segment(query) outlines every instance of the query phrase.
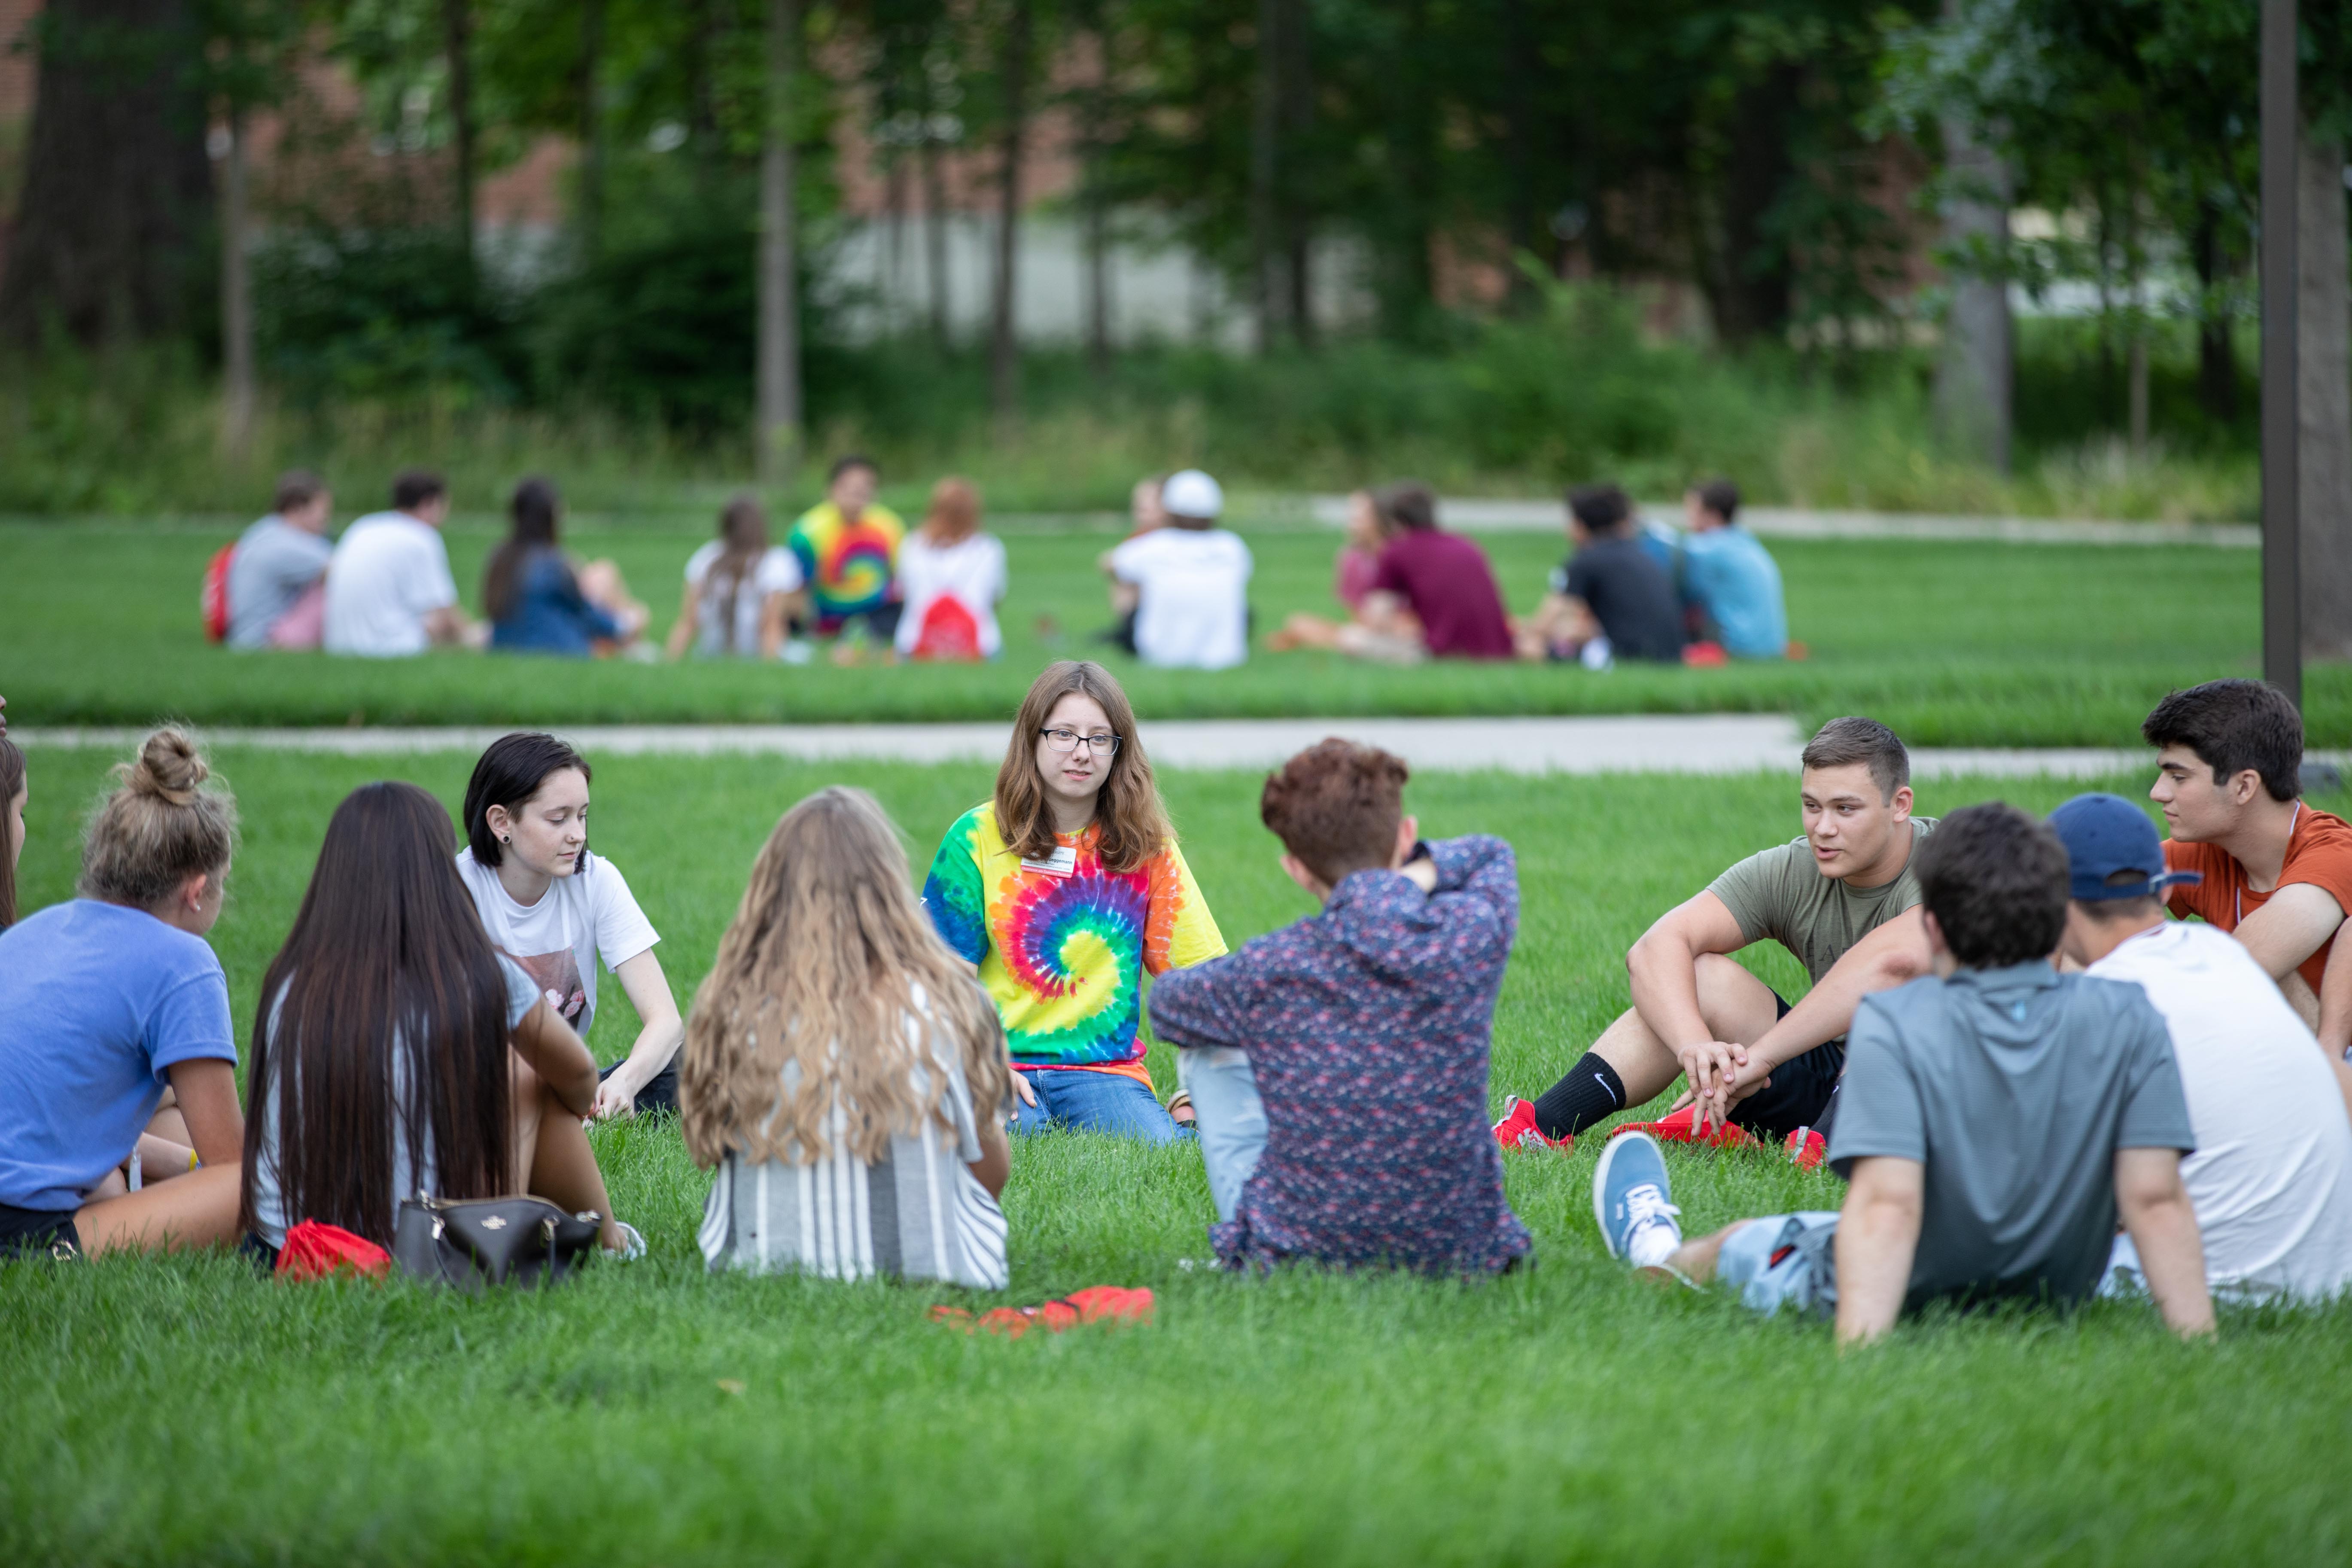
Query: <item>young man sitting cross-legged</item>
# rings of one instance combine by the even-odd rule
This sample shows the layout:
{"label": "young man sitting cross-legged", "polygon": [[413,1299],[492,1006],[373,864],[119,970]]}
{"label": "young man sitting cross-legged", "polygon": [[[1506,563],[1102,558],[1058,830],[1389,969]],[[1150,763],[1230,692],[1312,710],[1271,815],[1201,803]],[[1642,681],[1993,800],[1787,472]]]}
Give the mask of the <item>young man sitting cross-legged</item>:
{"label": "young man sitting cross-legged", "polygon": [[1501,838],[1475,835],[1417,846],[1415,821],[1400,808],[1407,765],[1390,753],[1333,738],[1295,756],[1265,784],[1260,815],[1284,844],[1284,871],[1323,903],[1322,910],[1214,960],[1156,977],[1147,1003],[1154,1033],[1179,1047],[1199,1118],[1201,1144],[1222,1222],[1210,1234],[1220,1260],[1234,1268],[1307,1259],[1340,1267],[1381,1264],[1473,1277],[1504,1270],[1529,1251],[1529,1235],[1505,1200],[1500,1157],[1485,1124],[1493,1010],[1518,921],[1515,855]]}
{"label": "young man sitting cross-legged", "polygon": [[[1844,717],[1825,723],[1801,753],[1802,837],[1742,860],[1654,924],[1627,955],[1633,1006],[1614,1021],[1568,1074],[1535,1102],[1514,1099],[1493,1131],[1505,1147],[1563,1146],[1586,1127],[1664,1092],[1681,1074],[1696,1102],[1684,1122],[1658,1124],[1685,1137],[1722,1123],[1789,1145],[1806,1164],[1818,1161],[1820,1144],[1799,1134],[1822,1127],[1845,1058],[1843,1041],[1861,996],[1923,973],[1928,958],[1916,912],[1920,891],[1910,863],[1937,824],[1912,816],[1907,752],[1892,730],[1868,718]],[[1793,1006],[1727,954],[1767,937],[1780,942],[1807,967],[1812,988]]]}
{"label": "young man sitting cross-legged", "polygon": [[[2168,872],[2157,832],[2141,807],[2113,795],[2093,794],[2071,799],[2049,819],[2069,854],[2072,894],[2061,951],[2093,976],[2137,984],[2166,1020],[2198,1147],[2182,1164],[2182,1179],[2199,1217],[2208,1288],[2221,1295],[2326,1300],[2352,1286],[2352,1119],[2346,1114],[2352,1068],[2323,1053],[2310,1031],[2247,949],[2210,924],[2167,921],[2162,901],[2169,887],[2194,884],[2195,872]],[[2139,1270],[2128,1239],[2117,1238],[2115,1274],[2118,1287]]]}
{"label": "young man sitting cross-legged", "polygon": [[2202,882],[2173,889],[2168,900],[2174,914],[2193,913],[2236,937],[2280,987],[2332,1057],[2342,1058],[2352,1044],[2352,943],[2337,944],[2336,933],[2352,907],[2352,823],[2310,808],[2298,797],[2305,732],[2295,706],[2278,689],[2251,679],[2223,679],[2172,693],[2143,722],[2144,738],[2158,748],[2158,778],[2149,793],[2161,807],[2171,837],[2164,850],[2170,869],[2202,873]]}
{"label": "young man sitting cross-legged", "polygon": [[2021,1298],[2066,1303],[2089,1298],[2107,1267],[2119,1212],[2163,1320],[2184,1337],[2213,1329],[2196,1215],[2181,1179],[2180,1157],[2195,1142],[2164,1020],[2137,985],[2057,972],[2050,960],[2065,927],[2069,883],[2067,854],[2050,827],[1999,802],[1952,813],[1923,850],[1918,869],[1936,974],[1864,999],[1855,1013],[1841,1107],[1830,1138],[1829,1161],[1851,1184],[1843,1209],[1742,1220],[1694,1243],[1683,1241],[1660,1148],[1645,1132],[1621,1133],[1604,1150],[1594,1181],[1595,1214],[1612,1256],[1701,1285],[1719,1277],[1759,1312],[1789,1305],[1834,1315],[1841,1343],[1874,1339],[1927,1303]]}

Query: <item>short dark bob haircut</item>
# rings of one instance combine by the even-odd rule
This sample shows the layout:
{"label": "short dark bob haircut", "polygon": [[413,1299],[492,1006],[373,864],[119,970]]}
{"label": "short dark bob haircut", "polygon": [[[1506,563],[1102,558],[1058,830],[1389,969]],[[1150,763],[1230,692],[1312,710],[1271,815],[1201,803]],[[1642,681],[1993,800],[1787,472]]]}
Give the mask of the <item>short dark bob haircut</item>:
{"label": "short dark bob haircut", "polygon": [[502,863],[501,845],[487,823],[487,812],[492,805],[506,806],[510,813],[533,797],[551,773],[567,769],[578,770],[585,780],[593,778],[588,762],[566,743],[544,732],[518,732],[506,735],[487,748],[473,771],[464,797],[463,816],[468,844],[476,862],[494,868]]}

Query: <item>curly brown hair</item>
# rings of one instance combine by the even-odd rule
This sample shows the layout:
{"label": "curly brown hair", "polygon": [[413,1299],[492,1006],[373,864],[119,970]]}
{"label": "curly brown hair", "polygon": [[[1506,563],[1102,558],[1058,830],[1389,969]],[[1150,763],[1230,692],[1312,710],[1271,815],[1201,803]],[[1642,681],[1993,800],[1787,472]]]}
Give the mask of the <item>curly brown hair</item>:
{"label": "curly brown hair", "polygon": [[1117,874],[1135,873],[1175,838],[1139,733],[1134,711],[1117,679],[1098,663],[1065,660],[1049,665],[1034,681],[1019,710],[994,788],[993,802],[997,828],[1007,846],[1027,859],[1050,858],[1056,847],[1054,822],[1036,758],[1037,741],[1055,704],[1066,694],[1080,693],[1097,702],[1120,742],[1107,770],[1096,807],[1097,855],[1105,870]]}
{"label": "curly brown hair", "polygon": [[1331,737],[1297,754],[1266,780],[1261,797],[1261,819],[1315,875],[1332,887],[1354,871],[1390,864],[1402,815],[1401,795],[1411,771],[1402,759],[1377,748]]}

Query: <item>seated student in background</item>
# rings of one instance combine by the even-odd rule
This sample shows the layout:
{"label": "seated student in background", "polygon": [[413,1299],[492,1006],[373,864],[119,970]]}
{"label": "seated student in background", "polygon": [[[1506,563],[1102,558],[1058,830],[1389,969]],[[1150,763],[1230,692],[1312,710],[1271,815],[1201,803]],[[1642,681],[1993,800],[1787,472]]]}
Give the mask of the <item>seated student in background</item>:
{"label": "seated student in background", "polygon": [[1738,490],[1729,480],[1717,479],[1692,488],[1684,498],[1688,529],[1682,545],[1683,584],[1702,616],[1701,634],[1740,658],[1780,658],[1787,655],[1788,642],[1783,591],[1779,567],[1759,540],[1736,521],[1740,500]]}
{"label": "seated student in background", "polygon": [[[235,1240],[242,1126],[226,974],[205,937],[220,915],[236,834],[236,805],[226,791],[205,788],[209,769],[184,733],[168,728],[151,734],[87,829],[77,899],[36,912],[0,931],[0,1256],[205,1247]],[[130,1192],[121,1171],[128,1162],[144,1184]],[[158,1120],[167,1092],[174,1108]]]}
{"label": "seated student in background", "polygon": [[1395,531],[1381,513],[1378,499],[1369,490],[1357,490],[1348,498],[1347,540],[1335,561],[1334,595],[1349,611],[1349,619],[1336,622],[1307,613],[1295,614],[1266,640],[1270,652],[1315,647],[1391,663],[1415,663],[1428,653],[1420,621],[1398,595],[1375,593],[1380,556]]}
{"label": "seated student in background", "polygon": [[[1261,817],[1284,843],[1283,869],[1324,905],[1320,913],[1247,942],[1236,952],[1157,979],[1149,1003],[1152,1027],[1187,1059],[1216,1052],[1194,1077],[1202,1147],[1222,1222],[1211,1236],[1227,1267],[1264,1267],[1300,1258],[1340,1266],[1386,1264],[1433,1272],[1487,1275],[1508,1268],[1530,1249],[1529,1235],[1506,1202],[1499,1155],[1485,1124],[1494,1005],[1517,927],[1518,901],[1513,851],[1502,839],[1479,835],[1417,845],[1415,820],[1400,810],[1407,765],[1388,752],[1332,738],[1292,758],[1263,790]],[[1237,1110],[1263,1150],[1224,1123]]]}
{"label": "seated student in background", "polygon": [[281,475],[277,482],[272,513],[251,524],[241,535],[233,554],[227,580],[229,616],[228,646],[240,649],[319,647],[323,633],[325,575],[335,547],[324,535],[331,512],[332,496],[319,476],[299,468]]}
{"label": "seated student in background", "polygon": [[572,747],[546,733],[519,732],[504,736],[485,751],[469,778],[462,809],[467,846],[456,856],[458,871],[494,946],[530,974],[564,1024],[585,1040],[597,1013],[597,958],[619,979],[640,1021],[640,1032],[626,1058],[605,1070],[593,1107],[598,1118],[677,1108],[675,1058],[684,1034],[678,1009],[654,947],[659,939],[616,867],[586,847],[591,767]]}
{"label": "seated student in background", "polygon": [[803,577],[798,560],[791,551],[771,543],[767,516],[758,499],[747,494],[733,498],[721,513],[718,537],[696,548],[686,563],[680,612],[668,635],[667,655],[673,660],[682,658],[690,646],[702,657],[745,656],[775,658],[785,649],[790,613],[803,598]]}
{"label": "seated student in background", "polygon": [[[2049,817],[2068,856],[2071,893],[2061,952],[2094,977],[2137,984],[2165,1020],[2196,1141],[2179,1173],[2198,1216],[2207,1284],[2217,1295],[2332,1299],[2352,1282],[2352,1067],[2328,1057],[2245,948],[2209,924],[2168,921],[2161,901],[2168,887],[2194,880],[2194,872],[2167,872],[2158,833],[2140,807],[2111,794],[2076,796]],[[2139,1273],[2128,1239],[2117,1238],[2116,1274]]]}
{"label": "seated student in background", "polygon": [[1486,552],[1469,538],[1440,530],[1435,492],[1418,481],[1402,481],[1381,488],[1373,497],[1385,537],[1368,593],[1356,618],[1376,637],[1400,641],[1417,636],[1421,646],[1430,656],[1507,659],[1512,647],[1507,616]]}
{"label": "seated student in background", "polygon": [[[1134,539],[1168,525],[1168,515],[1160,499],[1166,476],[1154,475],[1137,481],[1130,492],[1130,530],[1127,539]],[[1139,593],[1133,585],[1112,580],[1109,595],[1115,619],[1111,626],[1095,637],[1095,640],[1135,656],[1134,632]]]}
{"label": "seated student in background", "polygon": [[1006,554],[1002,541],[979,530],[981,499],[975,486],[962,478],[948,477],[934,485],[925,522],[902,543],[898,573],[904,608],[896,636],[896,648],[904,657],[925,660],[967,661],[996,658],[1003,647],[995,608],[1007,591]]}
{"label": "seated student in background", "polygon": [[522,969],[493,951],[450,864],[454,840],[445,808],[417,785],[383,782],[358,788],[335,809],[293,927],[265,973],[252,1045],[251,1086],[237,1221],[274,1254],[293,1224],[314,1219],[390,1247],[401,1202],[422,1194],[457,1201],[530,1193],[570,1212],[600,1215],[607,1250],[641,1254],[643,1238],[614,1217],[608,1192],[581,1124],[596,1096],[594,1059]]}
{"label": "seated student in background", "polygon": [[14,924],[19,914],[16,869],[26,837],[24,815],[29,800],[28,772],[23,752],[5,738],[5,727],[0,727],[0,931]]}
{"label": "seated student in background", "polygon": [[852,455],[836,459],[829,473],[826,499],[796,519],[786,539],[810,590],[815,633],[833,637],[849,630],[886,648],[892,643],[902,607],[897,578],[898,554],[907,529],[898,514],[875,501],[879,480],[878,468],[871,458]]}
{"label": "seated student in background", "polygon": [[1099,565],[1112,584],[1114,609],[1118,606],[1120,589],[1132,589],[1136,596],[1134,649],[1145,663],[1166,668],[1225,668],[1244,662],[1248,649],[1247,585],[1255,565],[1250,552],[1239,536],[1214,526],[1223,508],[1223,491],[1213,479],[1196,468],[1171,474],[1160,490],[1167,524],[1130,538],[1099,558]]}
{"label": "seated student in background", "polygon": [[[1861,996],[1919,975],[1927,964],[1914,858],[1937,824],[1913,815],[1906,750],[1891,730],[1867,718],[1843,717],[1823,725],[1801,753],[1801,805],[1803,837],[1748,857],[1653,924],[1626,957],[1633,1005],[1613,1022],[1562,1079],[1535,1102],[1512,1098],[1494,1135],[1507,1146],[1538,1148],[1563,1142],[1606,1118],[1662,1093],[1681,1075],[1696,1102],[1671,1135],[1695,1137],[1719,1121],[1785,1144],[1802,1161],[1825,1123],[1845,1058],[1844,1037]],[[1728,954],[1765,939],[1779,942],[1806,968],[1812,986],[1793,1007]]]}
{"label": "seated student in background", "polygon": [[409,469],[394,481],[392,510],[362,517],[344,530],[328,566],[322,644],[327,652],[380,658],[410,657],[436,646],[482,647],[488,636],[460,608],[440,529],[450,510],[445,483],[436,473]]}
{"label": "seated student in background", "polygon": [[2331,1057],[2341,1058],[2352,1046],[2352,943],[2338,944],[2336,935],[2352,903],[2352,826],[2333,814],[2313,810],[2299,796],[2305,738],[2302,720],[2294,705],[2274,688],[2252,679],[2221,679],[2174,692],[2158,704],[2141,726],[2144,737],[2158,749],[2158,777],[2149,795],[2159,804],[2170,835],[2164,850],[2168,869],[2200,872],[2202,882],[2171,889],[2168,899],[2174,914],[2194,914],[2238,939],[2279,985]]}
{"label": "seated student in background", "polygon": [[2120,1217],[2165,1322],[2184,1338],[2213,1331],[2196,1213],[2182,1183],[2181,1157],[2195,1139],[2163,1019],[2137,985],[2056,972],[2049,959],[2066,924],[2067,857],[2048,826],[1999,802],[1954,811],[1922,851],[1919,871],[1937,973],[1864,1000],[1857,1010],[1842,1108],[1830,1139],[1829,1161],[1850,1183],[1842,1211],[1786,1214],[1738,1222],[1694,1243],[1683,1241],[1660,1148],[1643,1132],[1621,1133],[1604,1151],[1594,1175],[1594,1214],[1612,1256],[1701,1285],[1720,1278],[1752,1309],[1769,1314],[1786,1305],[1834,1317],[1841,1343],[1879,1338],[1904,1314],[1941,1300],[1965,1305],[2014,1298],[2067,1305],[2091,1297],[2105,1270]]}
{"label": "seated student in background", "polygon": [[617,568],[608,560],[592,563],[600,594],[587,592],[588,569],[576,571],[559,546],[561,500],[551,482],[533,476],[520,482],[510,500],[511,533],[492,553],[484,570],[483,607],[491,623],[490,647],[499,650],[584,658],[600,651],[611,652],[635,640],[647,619],[642,606],[628,599]]}
{"label": "seated student in background", "polygon": [[1226,946],[1177,843],[1125,693],[1108,670],[1088,661],[1050,664],[1033,683],[1015,719],[992,798],[961,816],[942,838],[923,886],[922,901],[947,947],[971,964],[998,1007],[1016,1071],[1013,1131],[1038,1132],[1054,1124],[1164,1142],[1191,1135],[1171,1115],[1187,1103],[1181,1094],[1163,1110],[1151,1085],[1139,1031],[1142,982],[1222,954]]}
{"label": "seated student in background", "polygon": [[718,1168],[698,1238],[710,1269],[796,1270],[843,1280],[883,1276],[999,1290],[1008,1285],[1005,1221],[997,1201],[1009,1174],[1010,1151],[1002,1119],[1013,1090],[1003,1031],[988,997],[940,940],[910,889],[902,840],[877,802],[863,792],[835,785],[803,799],[778,822],[754,864],[744,896],[695,1002],[683,1073],[684,1138],[698,1163]]}
{"label": "seated student in background", "polygon": [[1612,484],[1573,488],[1568,494],[1569,534],[1575,547],[1568,562],[1555,573],[1542,605],[1517,626],[1517,654],[1528,660],[1577,661],[1597,670],[1618,661],[1679,662],[1685,642],[1681,613],[1672,581],[1642,542],[1632,502],[1623,490]]}

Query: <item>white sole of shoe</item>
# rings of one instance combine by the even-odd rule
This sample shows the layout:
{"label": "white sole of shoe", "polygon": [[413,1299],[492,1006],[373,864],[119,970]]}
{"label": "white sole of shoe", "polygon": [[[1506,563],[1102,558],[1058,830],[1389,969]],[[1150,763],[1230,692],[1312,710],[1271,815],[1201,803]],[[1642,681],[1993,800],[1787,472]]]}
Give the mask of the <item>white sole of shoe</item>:
{"label": "white sole of shoe", "polygon": [[1622,1133],[1608,1141],[1597,1163],[1593,1179],[1592,1202],[1595,1220],[1606,1250],[1612,1258],[1622,1258],[1611,1232],[1604,1194],[1614,1160],[1623,1147],[1638,1142],[1645,1144],[1654,1152],[1658,1149],[1657,1142],[1645,1132]]}

